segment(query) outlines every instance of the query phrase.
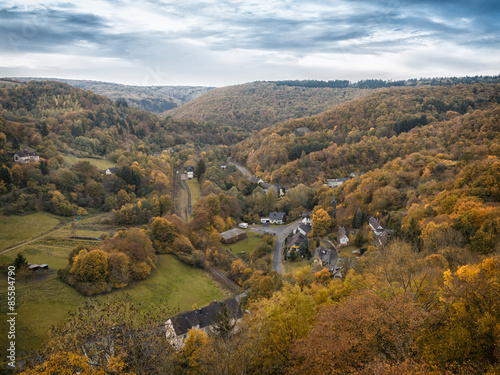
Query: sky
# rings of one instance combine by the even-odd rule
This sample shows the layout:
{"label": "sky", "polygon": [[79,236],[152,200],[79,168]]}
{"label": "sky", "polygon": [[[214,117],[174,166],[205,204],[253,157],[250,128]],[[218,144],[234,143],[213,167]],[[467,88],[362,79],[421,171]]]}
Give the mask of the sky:
{"label": "sky", "polygon": [[0,0],[0,77],[42,77],[95,80],[135,85],[182,85],[223,86],[256,81],[298,79],[336,80],[345,79],[355,82],[364,79],[396,80],[409,78],[490,75],[500,74],[500,0],[316,0],[179,0],[167,1],[134,0],[34,1],[27,0],[7,1]]}

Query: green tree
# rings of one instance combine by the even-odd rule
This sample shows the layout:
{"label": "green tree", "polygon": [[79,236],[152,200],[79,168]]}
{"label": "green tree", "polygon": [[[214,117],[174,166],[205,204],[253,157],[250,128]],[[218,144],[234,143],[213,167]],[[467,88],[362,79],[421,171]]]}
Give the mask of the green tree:
{"label": "green tree", "polygon": [[16,269],[16,270],[22,267],[27,267],[28,265],[27,259],[20,253],[18,253],[14,261],[14,265]]}
{"label": "green tree", "polygon": [[353,227],[356,228],[361,228],[361,227],[363,223],[363,214],[360,207],[359,207],[355,213],[353,221]]}
{"label": "green tree", "polygon": [[9,186],[13,183],[13,179],[11,171],[7,166],[3,165],[0,168],[0,180],[4,182],[6,184],[5,185]]}
{"label": "green tree", "polygon": [[206,172],[206,166],[202,158],[197,163],[194,170],[194,174],[196,177],[199,182],[200,180],[205,172]]}
{"label": "green tree", "polygon": [[353,244],[357,247],[361,247],[364,243],[366,241],[365,238],[363,231],[364,230],[359,229],[353,242]]}

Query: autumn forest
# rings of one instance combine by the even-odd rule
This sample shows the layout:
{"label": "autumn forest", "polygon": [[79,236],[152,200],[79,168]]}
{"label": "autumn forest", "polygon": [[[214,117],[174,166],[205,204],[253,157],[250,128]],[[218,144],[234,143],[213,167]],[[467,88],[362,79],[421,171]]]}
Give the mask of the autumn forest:
{"label": "autumn forest", "polygon": [[[30,286],[51,282],[74,293],[80,302],[67,311],[51,315],[51,328],[44,330],[35,346],[26,338],[18,354],[23,366],[5,373],[42,374],[347,374],[500,374],[500,77],[426,78],[404,81],[268,81],[196,91],[197,98],[186,98],[153,113],[140,109],[135,95],[109,98],[62,82],[0,80],[0,211],[3,225],[41,216],[58,224],[39,231],[40,250],[62,254],[52,273],[37,275],[29,268],[38,249],[12,251],[29,238],[3,243],[0,262],[5,279],[8,266],[15,267],[19,280]],[[189,329],[180,348],[165,333],[165,321],[182,310],[168,300],[141,307],[127,295],[163,271],[165,259],[202,274],[226,299],[237,295],[243,316],[236,322],[224,306],[211,329]],[[295,249],[285,244],[300,235],[286,234],[287,226],[308,217],[313,221]],[[244,222],[245,240],[228,244],[220,234],[238,227]],[[282,212],[286,223],[263,228],[260,220]],[[322,262],[321,248],[336,254],[335,263]],[[273,265],[282,234],[286,239],[279,252],[284,261]],[[2,288],[0,310],[7,306],[7,292]],[[20,294],[16,308],[30,300]],[[161,91],[156,91],[151,103],[161,99]],[[221,273],[225,283],[209,272]],[[190,311],[204,307],[195,303]]]}

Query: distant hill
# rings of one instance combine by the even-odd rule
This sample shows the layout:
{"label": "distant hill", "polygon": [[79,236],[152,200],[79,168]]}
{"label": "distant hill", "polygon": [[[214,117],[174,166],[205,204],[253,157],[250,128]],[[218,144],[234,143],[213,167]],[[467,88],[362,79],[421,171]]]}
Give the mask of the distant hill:
{"label": "distant hill", "polygon": [[49,78],[36,78],[28,77],[26,78],[16,78],[16,80],[25,82],[33,80],[38,81],[44,81],[49,80],[63,82],[72,86],[92,91],[97,94],[105,96],[113,100],[121,99],[125,99],[130,106],[155,113],[160,114],[165,111],[182,105],[188,102],[202,94],[213,89],[213,87],[193,86],[141,86],[125,85],[113,83],[88,80],[80,80]]}
{"label": "distant hill", "polygon": [[[428,86],[385,89],[359,99],[351,101],[318,115],[291,120],[276,124],[253,135],[233,147],[232,156],[240,162],[245,164],[259,176],[267,180],[284,184],[324,182],[326,178],[347,177],[353,172],[365,172],[382,166],[389,160],[415,152],[434,149],[440,152],[456,152],[458,156],[467,151],[465,140],[460,147],[458,144],[444,148],[440,142],[447,142],[454,134],[448,121],[454,120],[459,125],[462,120],[473,114],[475,119],[482,118],[480,112],[492,108],[498,108],[500,101],[500,84],[487,84],[479,83],[432,87]],[[447,135],[434,136],[438,129]],[[494,121],[489,119],[483,121],[488,122]]]}
{"label": "distant hill", "polygon": [[235,132],[230,128],[195,122],[162,118],[149,112],[130,107],[122,100],[113,101],[106,97],[60,82],[34,80],[24,84],[9,84],[0,87],[0,141],[5,136],[7,141],[12,143],[16,150],[21,143],[35,149],[42,154],[51,150],[65,150],[79,157],[92,157],[104,155],[119,149],[135,148],[147,153],[153,153],[175,146],[191,142],[195,145],[220,144],[233,144],[242,140],[247,135],[242,132]]}
{"label": "distant hill", "polygon": [[374,91],[374,89],[319,87],[306,87],[282,84],[278,82],[256,82],[219,88],[206,92],[183,106],[168,111],[163,114],[178,119],[211,122],[232,127],[246,131],[260,130],[276,123],[295,118],[317,114],[350,100],[362,97]]}

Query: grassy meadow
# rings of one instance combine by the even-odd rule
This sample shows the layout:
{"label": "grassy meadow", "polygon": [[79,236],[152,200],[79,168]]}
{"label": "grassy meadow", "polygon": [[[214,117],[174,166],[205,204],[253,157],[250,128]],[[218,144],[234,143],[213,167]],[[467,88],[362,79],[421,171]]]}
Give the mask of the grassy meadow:
{"label": "grassy meadow", "polygon": [[262,237],[262,235],[254,232],[247,231],[247,238],[232,244],[222,244],[221,246],[225,249],[231,251],[234,255],[238,255],[240,253],[246,253],[248,256],[258,243]]}
{"label": "grassy meadow", "polygon": [[114,167],[117,165],[115,163],[109,160],[92,158],[79,158],[73,155],[65,155],[64,157],[67,169],[68,168],[69,168],[74,164],[80,161],[88,161],[92,164],[96,166],[98,170],[105,170],[112,167]]}
{"label": "grassy meadow", "polygon": [[0,251],[17,244],[31,239],[41,235],[52,229],[60,223],[60,219],[53,215],[41,212],[20,216],[0,217]]}
{"label": "grassy meadow", "polygon": [[[70,239],[69,235],[98,237],[102,234],[112,235],[120,228],[98,223],[106,215],[97,215],[82,219],[71,228],[69,223],[56,232],[45,237],[0,255],[0,311],[4,313],[7,306],[7,278],[5,272],[7,266],[21,252],[31,264],[48,264],[51,270],[34,279],[16,280],[17,319],[16,332],[16,340],[18,355],[28,350],[41,348],[48,337],[50,327],[66,319],[69,311],[73,311],[87,299],[71,287],[58,280],[56,270],[67,266],[69,251],[79,243],[98,245],[98,241],[85,241]],[[94,298],[103,299],[128,294],[133,302],[140,305],[143,310],[162,304],[166,304],[175,311],[189,310],[194,306],[204,306],[214,300],[222,300],[230,296],[203,270],[193,268],[179,261],[172,255],[159,255],[156,269],[147,280],[132,283],[125,288]],[[55,227],[61,221],[57,217],[41,213],[21,217],[13,216],[6,218],[1,218],[2,230],[0,241],[1,248],[35,238]],[[7,344],[7,323],[5,319],[0,321],[0,348],[5,348]],[[28,221],[30,230],[26,230]]]}

